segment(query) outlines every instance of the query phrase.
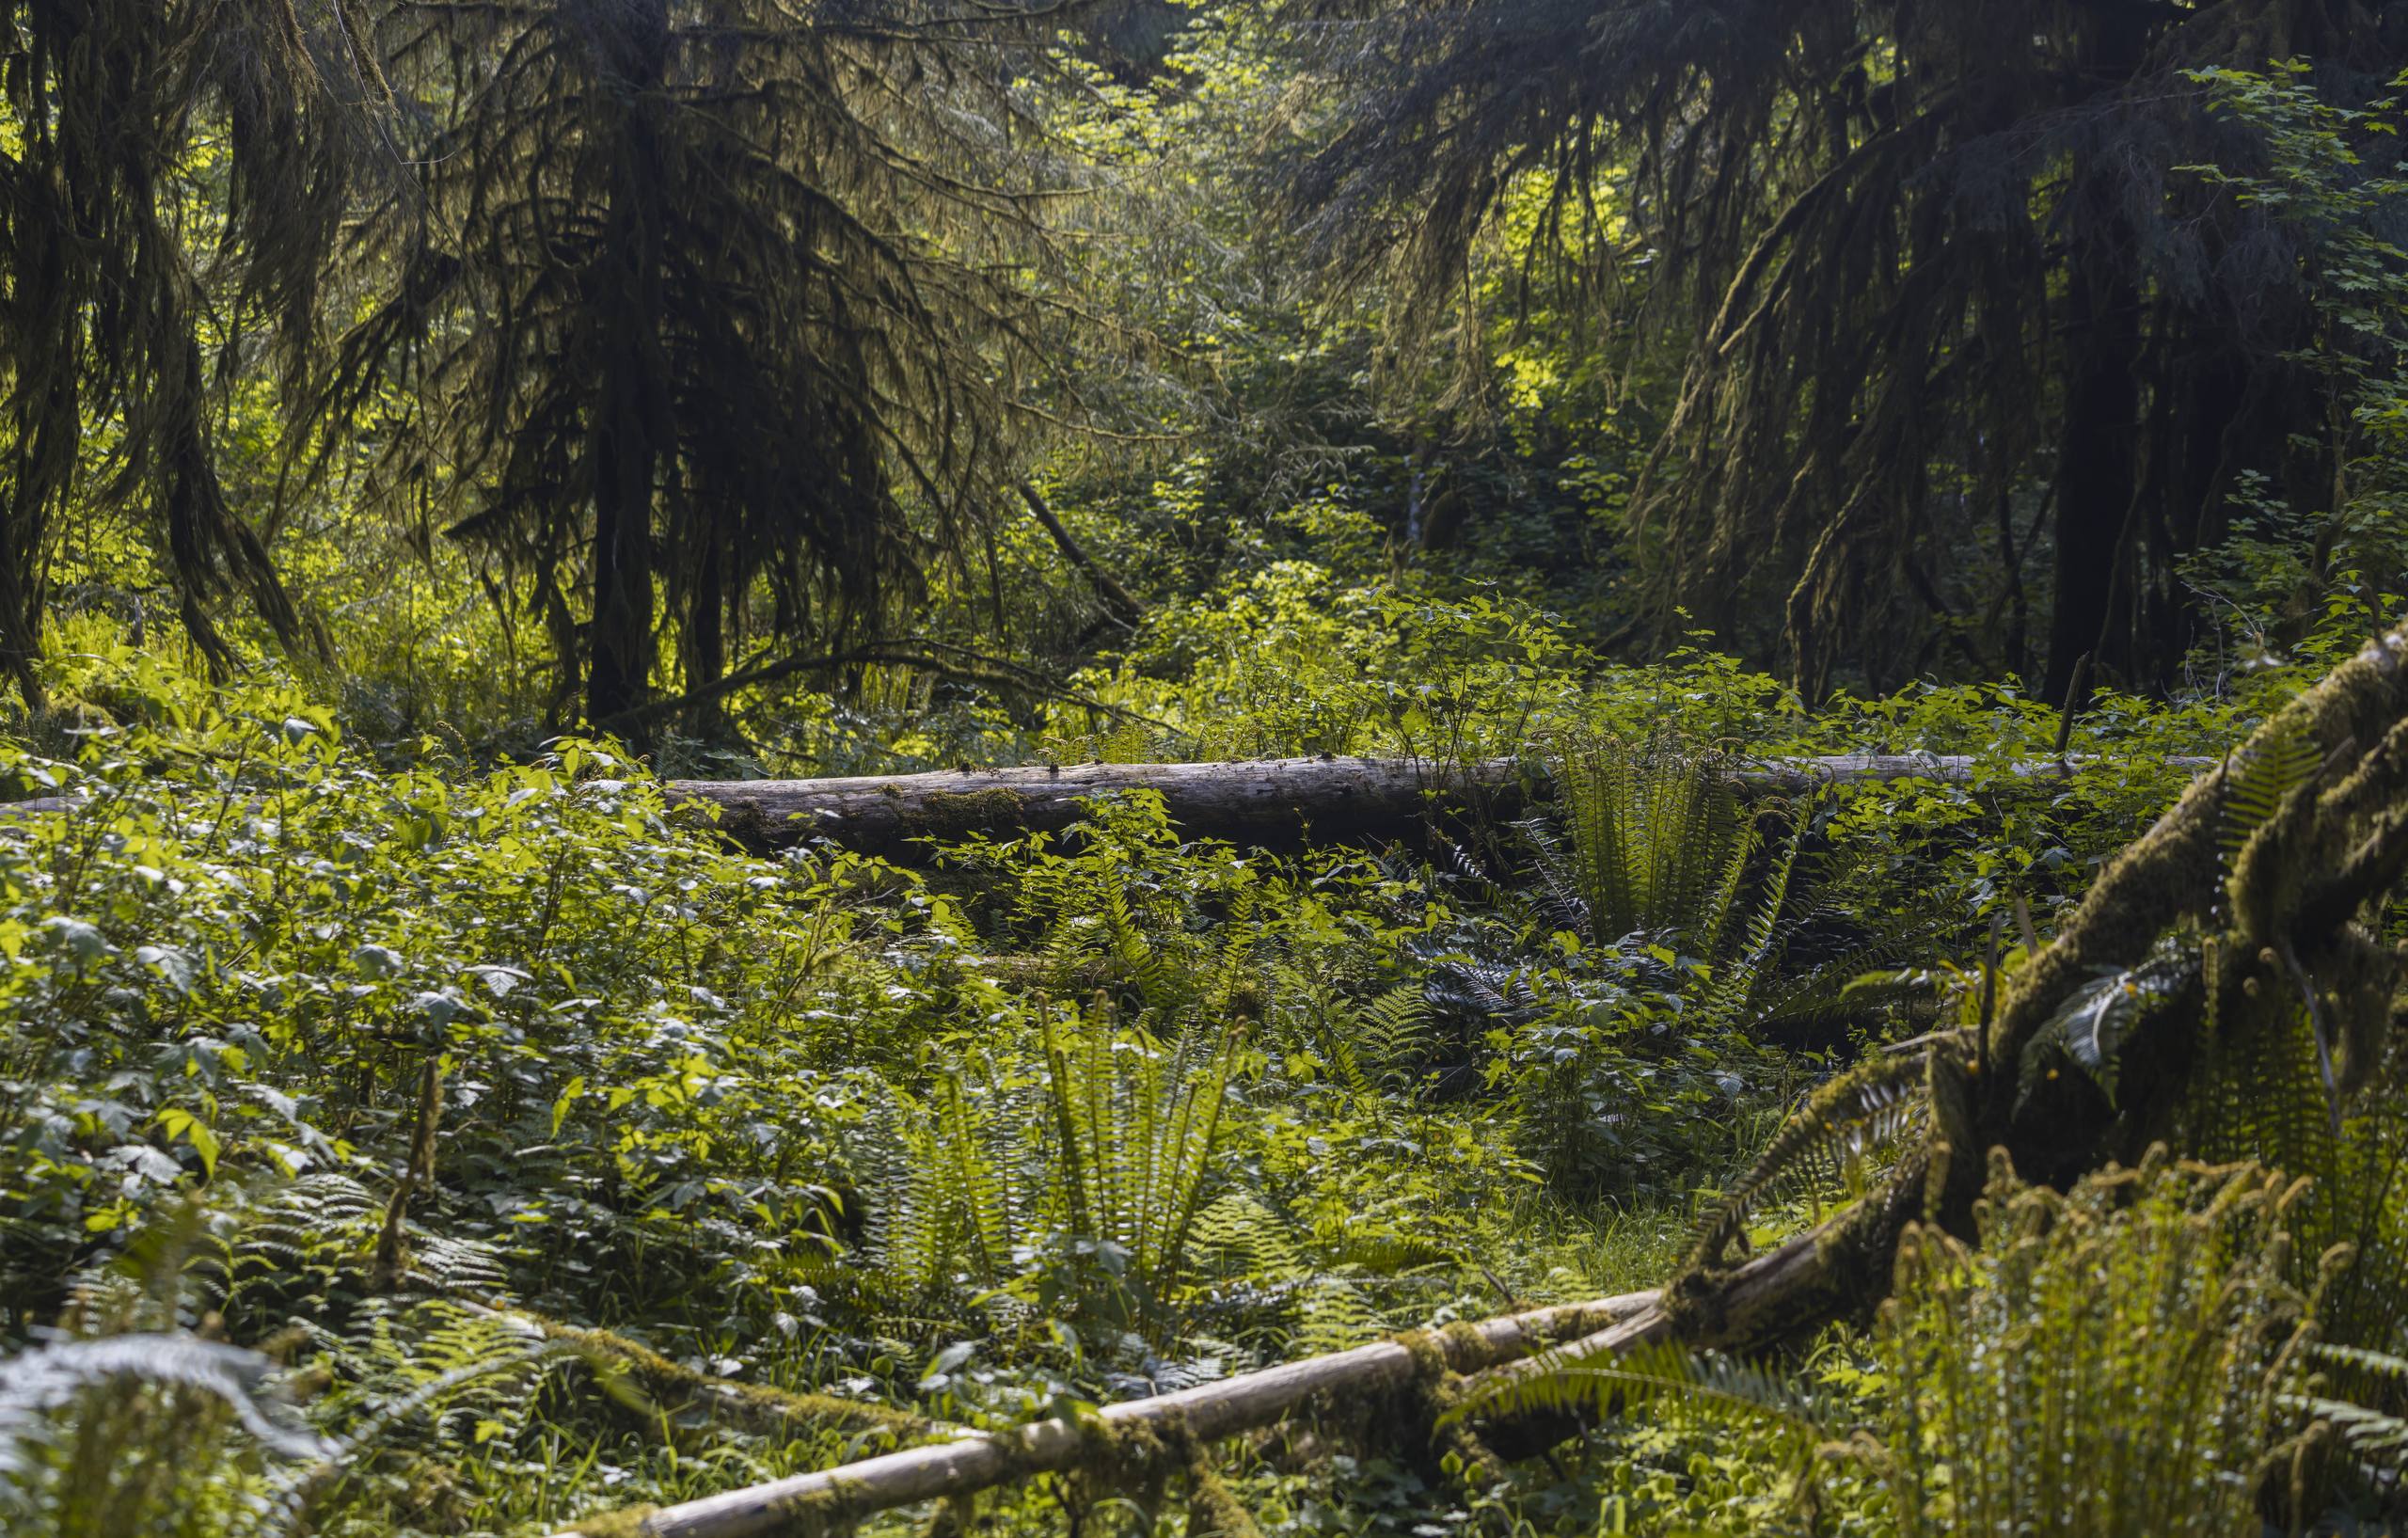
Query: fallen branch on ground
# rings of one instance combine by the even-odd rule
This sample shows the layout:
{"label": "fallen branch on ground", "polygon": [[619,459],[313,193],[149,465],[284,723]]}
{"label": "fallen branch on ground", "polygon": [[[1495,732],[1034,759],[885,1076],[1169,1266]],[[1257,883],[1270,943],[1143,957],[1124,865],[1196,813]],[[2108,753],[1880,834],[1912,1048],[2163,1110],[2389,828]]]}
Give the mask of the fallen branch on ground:
{"label": "fallen branch on ground", "polygon": [[[1323,756],[1229,763],[1080,765],[819,779],[669,783],[672,800],[712,803],[721,809],[721,828],[751,847],[766,848],[819,837],[867,852],[905,854],[918,839],[1059,831],[1083,817],[1082,798],[1139,789],[1161,794],[1171,820],[1188,833],[1244,844],[1289,844],[1307,834],[1326,840],[1410,832],[1433,813],[1476,801],[1493,817],[1516,817],[1544,787],[1545,769],[1534,761],[1497,758],[1456,767],[1420,759]],[[1870,754],[1735,762],[1720,771],[1746,793],[1793,795],[1825,785],[1927,781],[1965,785],[1983,775],[1985,761],[1966,756]],[[2063,780],[2091,761],[2051,759],[2015,763],[2005,770],[2011,778],[2038,783]],[[2169,763],[2196,770],[2214,766],[2214,758],[2177,758]]]}
{"label": "fallen branch on ground", "polygon": [[775,1532],[834,1531],[869,1514],[906,1505],[971,1494],[1028,1475],[1080,1467],[1118,1432],[1183,1425],[1185,1435],[1204,1443],[1273,1425],[1318,1397],[1368,1395],[1404,1387],[1425,1371],[1425,1352],[1435,1351],[1449,1371],[1464,1373],[1527,1358],[1541,1350],[1652,1312],[1656,1294],[1637,1293],[1541,1309],[1363,1346],[1144,1400],[1105,1405],[1092,1427],[1058,1418],[997,1435],[975,1435],[704,1498],[647,1514],[637,1530],[653,1538],[745,1538]]}
{"label": "fallen branch on ground", "polygon": [[[721,832],[760,851],[819,838],[867,853],[908,857],[925,841],[1060,831],[1085,817],[1085,798],[1133,791],[1158,792],[1173,823],[1188,834],[1246,845],[1289,846],[1306,837],[1332,840],[1408,835],[1437,813],[1473,806],[1497,818],[1517,817],[1546,793],[1547,768],[1537,760],[1492,759],[1455,768],[1418,758],[1319,757],[1215,763],[1097,764],[789,780],[665,782],[669,801],[717,807]],[[1986,760],[1958,755],[1868,754],[1732,762],[1718,770],[1745,795],[1797,795],[1823,785],[1924,781],[1963,785],[1984,777]],[[2017,761],[2003,771],[2011,782],[2058,783],[2099,761],[2078,758]],[[72,796],[0,803],[0,820],[77,808]],[[2194,771],[2215,767],[2217,759],[2176,756],[2163,762]]]}

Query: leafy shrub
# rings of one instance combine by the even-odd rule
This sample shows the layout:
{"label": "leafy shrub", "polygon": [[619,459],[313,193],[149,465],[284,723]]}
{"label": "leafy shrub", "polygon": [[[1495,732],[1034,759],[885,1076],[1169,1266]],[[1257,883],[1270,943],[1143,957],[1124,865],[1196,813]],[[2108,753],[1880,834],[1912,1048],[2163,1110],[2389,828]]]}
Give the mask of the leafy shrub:
{"label": "leafy shrub", "polygon": [[[440,743],[367,747],[336,713],[272,681],[218,690],[129,657],[94,667],[114,703],[56,742],[74,761],[13,749],[0,769],[15,793],[64,794],[71,809],[1,822],[0,1303],[17,1342],[149,1262],[197,1192],[208,1214],[184,1263],[192,1304],[143,1326],[279,1346],[316,1435],[390,1434],[321,1489],[311,1514],[324,1531],[494,1530],[767,1478],[907,1433],[907,1412],[989,1426],[1520,1301],[1595,1294],[1657,1279],[1700,1181],[1719,1179],[1825,1064],[1760,1040],[1754,1022],[1845,945],[1948,897],[1970,933],[2001,903],[2069,892],[2167,772],[2149,753],[2209,728],[2203,716],[2134,717],[2139,752],[2034,798],[2011,777],[1842,792],[1795,822],[1743,814],[1698,859],[1713,901],[1599,925],[1571,866],[1558,896],[1408,849],[1317,848],[1283,855],[1185,838],[1144,794],[1099,802],[1067,833],[952,846],[925,875],[817,847],[765,861],[732,852],[613,748],[562,742],[536,763],[477,769]],[[1856,740],[1726,660],[1697,653],[1652,673],[1577,679],[1537,618],[1497,608],[1407,616],[1312,682],[1361,706],[1440,649],[1501,677],[1368,713],[1358,745],[1445,744],[1468,754],[1615,736],[1740,753]],[[2049,728],[2009,701],[1952,695],[1896,704],[1883,729],[2005,760]],[[194,1451],[239,1505],[277,1471],[240,1437]],[[423,1387],[499,1360],[518,1364],[419,1402]],[[1960,868],[1997,848],[1992,886]],[[1983,826],[2000,807],[2024,818],[2007,837]]]}

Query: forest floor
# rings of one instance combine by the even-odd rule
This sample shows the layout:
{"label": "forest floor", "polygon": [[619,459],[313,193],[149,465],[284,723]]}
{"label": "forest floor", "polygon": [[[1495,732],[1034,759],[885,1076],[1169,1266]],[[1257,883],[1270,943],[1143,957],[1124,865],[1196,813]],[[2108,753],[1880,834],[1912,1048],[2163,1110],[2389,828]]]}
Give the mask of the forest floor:
{"label": "forest floor", "polygon": [[[91,1330],[193,1326],[308,1373],[309,1422],[357,1444],[308,1494],[320,1531],[531,1534],[633,1506],[665,1505],[906,1444],[936,1426],[998,1429],[1446,1323],[1655,1286],[1673,1268],[1701,1215],[1808,1089],[1873,1046],[1918,1033],[2000,925],[2050,928],[2095,863],[2142,828],[2188,774],[2173,757],[2218,751],[2240,708],[2100,710],[2076,743],[2091,767],[2036,786],[2012,766],[2055,745],[2050,714],[1996,693],[1933,691],[1827,715],[1758,714],[1743,676],[1704,660],[1586,700],[1592,725],[1550,737],[1560,800],[1527,824],[1463,823],[1403,846],[1319,845],[1280,852],[1182,836],[1146,791],[1096,800],[1067,832],[928,844],[889,862],[819,843],[765,858],[740,852],[611,750],[566,743],[539,764],[497,769],[351,740],[327,710],[276,689],[172,696],[59,759],[12,753],[6,773],[72,809],[0,825],[8,1017],[4,1308],[20,1337],[63,1315]],[[1599,1430],[1614,1456],[1528,1465],[1484,1487],[1374,1426],[1335,1424],[1243,1450],[1227,1472],[1265,1531],[1431,1533],[1465,1526],[1621,1530],[1751,1530],[1798,1499],[1757,1433]],[[1840,745],[1974,753],[1975,774],[1742,800],[1701,769],[1700,752],[1828,752]],[[250,1498],[291,1472],[231,1424],[198,1424],[160,1444],[158,1481],[227,1477]],[[1134,1521],[1111,1490],[1048,1479],[999,1497],[990,1515]],[[1753,1213],[1759,1244],[1805,1228],[1867,1171],[1839,1167]],[[1878,1374],[1845,1334],[1802,1359],[1836,1393],[1870,1393]]]}

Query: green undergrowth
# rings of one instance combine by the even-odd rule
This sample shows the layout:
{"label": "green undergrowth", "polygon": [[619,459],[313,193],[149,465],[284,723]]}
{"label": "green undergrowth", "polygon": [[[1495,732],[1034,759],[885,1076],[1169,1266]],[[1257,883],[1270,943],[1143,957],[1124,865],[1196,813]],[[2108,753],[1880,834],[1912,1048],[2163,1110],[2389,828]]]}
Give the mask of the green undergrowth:
{"label": "green undergrowth", "polygon": [[[2012,912],[2040,928],[2182,778],[2163,753],[2210,746],[2242,716],[2232,701],[2176,712],[2101,701],[2078,744],[2101,761],[2036,789],[2004,767],[2050,746],[2054,718],[2007,690],[1933,690],[1809,715],[1775,688],[1700,652],[1652,672],[1572,680],[1575,658],[1524,658],[1547,703],[1516,719],[1514,742],[1586,787],[1527,823],[1455,826],[1412,848],[1323,847],[1284,855],[1183,838],[1147,793],[1099,803],[1067,834],[958,842],[905,867],[816,845],[766,860],[736,851],[613,745],[560,741],[530,764],[473,762],[456,733],[395,743],[292,686],[203,687],[141,657],[87,658],[82,712],[0,758],[8,789],[70,804],[0,822],[0,1330],[15,1352],[0,1397],[11,1530],[126,1531],[133,1513],[174,1509],[185,1531],[521,1533],[825,1466],[952,1427],[992,1428],[1190,1384],[1416,1326],[1654,1285],[1676,1265],[1694,1224],[1800,1096],[1871,1043],[1929,1025],[1909,987],[1847,988],[1861,973],[1961,975]],[[1361,1427],[1235,1451],[1230,1484],[1267,1532],[1591,1530],[1657,1514],[1771,1500],[1744,1449],[1692,1451],[1669,1428],[1648,1457],[1481,1490]],[[1681,792],[1698,758],[1848,748],[1986,754],[1973,785],[1860,787],[1769,801]],[[1222,750],[1497,752],[1498,712],[1424,737],[1423,701],[1368,736],[1266,735]],[[999,1498],[1006,1525],[1126,1520],[1120,1496],[1042,1484]],[[1758,1243],[1811,1223],[1855,1178],[1842,1169],[1752,1207]],[[164,1383],[85,1345],[141,1336],[229,1356]],[[1653,847],[1697,851],[1689,877],[1638,880]],[[1843,1341],[1822,1370],[1866,1372]]]}

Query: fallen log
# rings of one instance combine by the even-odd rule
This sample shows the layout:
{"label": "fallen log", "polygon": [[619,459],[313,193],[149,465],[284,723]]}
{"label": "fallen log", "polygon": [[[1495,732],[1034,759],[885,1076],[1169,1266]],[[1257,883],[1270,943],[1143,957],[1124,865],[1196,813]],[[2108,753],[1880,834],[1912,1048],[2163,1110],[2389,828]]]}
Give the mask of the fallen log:
{"label": "fallen log", "polygon": [[1228,763],[1056,766],[822,779],[721,782],[675,781],[663,787],[672,801],[703,801],[720,808],[720,828],[749,846],[767,848],[820,837],[865,852],[906,854],[916,841],[1059,831],[1086,817],[1084,799],[1136,791],[1159,792],[1172,821],[1191,833],[1251,845],[1289,843],[1303,835],[1339,840],[1408,830],[1439,805],[1480,794],[1509,809],[1524,801],[1525,767],[1502,759],[1454,770],[1424,760],[1322,757]]}
{"label": "fallen log", "polygon": [[[1227,763],[1056,766],[803,780],[673,781],[665,787],[672,800],[719,807],[721,829],[750,847],[765,849],[820,837],[867,853],[906,854],[920,840],[1057,832],[1085,817],[1084,798],[1139,790],[1159,793],[1171,820],[1188,833],[1251,845],[1287,845],[1305,837],[1334,840],[1407,833],[1436,813],[1476,805],[1492,817],[1516,817],[1545,791],[1546,769],[1535,760],[1491,759],[1455,767],[1420,759],[1323,756]],[[1965,785],[1983,775],[1987,761],[1962,755],[1862,754],[1727,763],[1719,771],[1745,794],[1797,794],[1821,785],[1922,781]],[[2036,783],[2062,782],[2094,760],[2050,759],[2012,763],[2008,776]],[[2218,762],[2201,757],[2168,760],[2195,772]]]}
{"label": "fallen log", "polygon": [[[650,1538],[750,1538],[768,1533],[836,1531],[881,1511],[974,1494],[1031,1475],[1077,1468],[1128,1430],[1179,1431],[1203,1443],[1275,1426],[1316,1402],[1374,1396],[1405,1388],[1427,1369],[1418,1346],[1436,1353],[1450,1372],[1508,1374],[1528,1370],[1549,1349],[1582,1355],[1624,1351],[1670,1338],[1677,1325],[1657,1292],[1641,1292],[1419,1333],[1414,1344],[1388,1340],[1154,1397],[1105,1405],[1097,1414],[1100,1429],[1055,1418],[1003,1434],[976,1434],[689,1501],[645,1514],[632,1530]],[[1730,1291],[1737,1317],[1765,1323],[1778,1316],[1825,1275],[1818,1229],[1751,1261],[1733,1276]],[[581,1538],[574,1528],[555,1538]]]}
{"label": "fallen log", "polygon": [[[1404,1388],[1425,1369],[1414,1345],[1387,1340],[1149,1399],[1109,1404],[1097,1413],[1100,1428],[1056,1418],[1001,1434],[978,1434],[703,1498],[646,1514],[634,1530],[654,1538],[746,1538],[772,1532],[835,1532],[876,1512],[975,1493],[1014,1479],[1080,1467],[1118,1432],[1180,1430],[1199,1441],[1213,1441],[1275,1424],[1317,1398],[1369,1395]],[[1530,1311],[1422,1334],[1418,1343],[1442,1356],[1449,1371],[1465,1373],[1528,1358],[1541,1350],[1656,1313],[1656,1293],[1641,1292]]]}
{"label": "fallen log", "polygon": [[[1477,807],[1491,817],[1515,817],[1547,796],[1549,771],[1538,759],[1490,759],[1454,767],[1420,759],[1322,756],[1238,762],[1052,766],[811,779],[664,782],[670,804],[714,808],[719,831],[757,851],[821,839],[867,853],[907,857],[926,841],[1061,831],[1086,817],[1085,799],[1141,790],[1160,794],[1172,822],[1190,834],[1253,846],[1288,847],[1308,838],[1328,841],[1409,835],[1436,815]],[[1744,795],[1794,795],[1830,785],[1910,783],[1971,784],[1984,776],[1988,760],[1965,755],[1857,754],[1723,762],[1708,767]],[[2004,778],[2036,785],[2062,782],[2099,760],[2075,757],[2018,761],[2004,767]],[[0,804],[0,821],[75,809],[74,797],[49,797]],[[2216,758],[2177,756],[2162,762],[2193,773],[2215,767]]]}

